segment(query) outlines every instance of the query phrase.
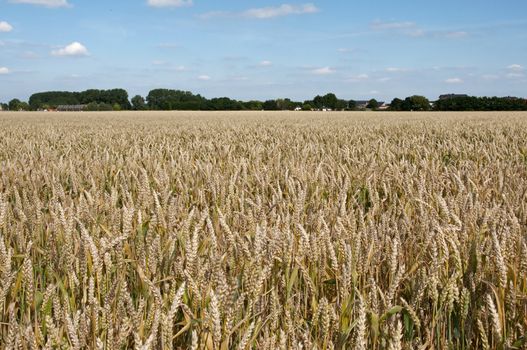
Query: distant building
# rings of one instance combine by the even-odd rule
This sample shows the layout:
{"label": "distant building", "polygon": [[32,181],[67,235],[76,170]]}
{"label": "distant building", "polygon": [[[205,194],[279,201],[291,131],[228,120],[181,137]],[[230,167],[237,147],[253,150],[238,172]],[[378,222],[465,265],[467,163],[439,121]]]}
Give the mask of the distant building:
{"label": "distant building", "polygon": [[[359,109],[366,109],[370,101],[371,100],[357,100],[356,103],[356,108]],[[383,101],[378,101],[378,108],[381,109],[382,109],[383,106],[385,106],[385,102]]]}
{"label": "distant building", "polygon": [[446,94],[444,95],[440,95],[439,100],[446,100],[456,98],[461,98],[468,97],[468,95],[466,94]]}
{"label": "distant building", "polygon": [[361,100],[357,100],[356,103],[356,108],[359,109],[365,109],[369,102],[370,101]]}
{"label": "distant building", "polygon": [[87,105],[59,105],[56,110],[60,112],[76,112],[83,111],[86,109]]}

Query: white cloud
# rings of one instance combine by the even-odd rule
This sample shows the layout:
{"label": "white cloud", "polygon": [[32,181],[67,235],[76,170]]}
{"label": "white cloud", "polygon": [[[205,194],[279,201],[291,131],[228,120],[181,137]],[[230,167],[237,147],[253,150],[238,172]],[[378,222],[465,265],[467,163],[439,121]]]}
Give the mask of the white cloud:
{"label": "white cloud", "polygon": [[375,31],[393,32],[404,35],[417,38],[424,38],[422,37],[433,38],[458,39],[469,36],[469,33],[465,31],[451,30],[432,30],[418,26],[415,22],[407,21],[386,21],[376,20],[370,23],[370,28]]}
{"label": "white cloud", "polygon": [[520,72],[525,70],[525,69],[522,65],[518,64],[513,64],[509,66],[508,65],[507,69],[515,72]]}
{"label": "white cloud", "polygon": [[9,32],[13,30],[13,27],[8,22],[4,21],[0,21],[0,32]]}
{"label": "white cloud", "polygon": [[386,22],[378,20],[374,20],[370,25],[371,28],[375,30],[387,30],[400,29],[404,29],[415,28],[417,25],[413,22],[405,21],[407,22]]}
{"label": "white cloud", "polygon": [[319,75],[325,75],[334,74],[336,71],[333,69],[329,67],[320,67],[322,68],[318,68],[311,71],[312,74]]}
{"label": "white cloud", "polygon": [[239,12],[215,11],[205,13],[199,16],[201,19],[209,19],[219,17],[239,17],[253,19],[268,19],[292,15],[312,14],[320,11],[313,3],[306,3],[308,4],[298,5],[284,4],[274,7],[253,8],[245,11]]}
{"label": "white cloud", "polygon": [[361,74],[352,76],[345,80],[348,82],[358,82],[367,80],[370,78],[368,74],[363,73]]}
{"label": "white cloud", "polygon": [[63,7],[67,7],[71,6],[68,2],[68,0],[10,0],[11,3],[25,4],[29,4],[48,7],[52,8]]}
{"label": "white cloud", "polygon": [[445,80],[445,83],[452,84],[459,84],[463,83],[463,80],[459,78],[450,78]]}
{"label": "white cloud", "polygon": [[525,67],[519,64],[512,64],[507,67],[508,72],[506,75],[507,78],[512,79],[524,78],[525,76]]}
{"label": "white cloud", "polygon": [[342,53],[350,53],[356,51],[355,49],[349,48],[339,48],[338,47],[337,52]]}
{"label": "white cloud", "polygon": [[408,70],[407,68],[393,67],[388,67],[390,68],[386,68],[386,71],[392,73],[403,72],[407,72]]}
{"label": "white cloud", "polygon": [[74,42],[62,48],[55,50],[54,50],[50,53],[54,56],[69,56],[73,57],[86,56],[89,54],[87,49],[85,46],[78,42]]}
{"label": "white cloud", "polygon": [[377,95],[381,93],[377,90],[372,90],[368,93],[375,95]]}
{"label": "white cloud", "polygon": [[259,66],[264,67],[268,67],[273,65],[273,63],[272,62],[268,60],[263,60],[265,61],[261,61],[259,64]]}
{"label": "white cloud", "polygon": [[6,75],[10,73],[10,70],[6,67],[0,67],[0,75]]}
{"label": "white cloud", "polygon": [[198,80],[203,81],[207,81],[211,80],[211,77],[207,75],[201,75],[197,77]]}
{"label": "white cloud", "polygon": [[379,78],[378,81],[381,82],[387,82],[393,79],[389,77],[382,77],[384,78]]}
{"label": "white cloud", "polygon": [[370,28],[375,31],[384,32],[393,32],[413,37],[423,37],[428,34],[425,30],[417,26],[416,22],[405,21],[401,22],[391,21],[386,21],[376,20],[370,23]]}
{"label": "white cloud", "polygon": [[424,30],[420,28],[415,28],[417,29],[410,30],[405,33],[406,34],[412,37],[423,37],[427,35],[427,32]]}
{"label": "white cloud", "polygon": [[160,7],[158,8],[165,7],[188,7],[193,5],[193,0],[147,0],[147,4],[152,7]]}
{"label": "white cloud", "polygon": [[417,37],[439,38],[440,39],[450,39],[454,40],[457,39],[461,39],[469,36],[470,34],[464,31],[456,31],[436,30],[429,30],[417,29],[406,34]]}
{"label": "white cloud", "polygon": [[273,7],[257,8],[248,10],[243,13],[244,17],[261,19],[265,19],[284,16],[295,14],[310,14],[315,13],[319,11],[317,7],[313,4],[296,5],[284,4],[277,7]]}

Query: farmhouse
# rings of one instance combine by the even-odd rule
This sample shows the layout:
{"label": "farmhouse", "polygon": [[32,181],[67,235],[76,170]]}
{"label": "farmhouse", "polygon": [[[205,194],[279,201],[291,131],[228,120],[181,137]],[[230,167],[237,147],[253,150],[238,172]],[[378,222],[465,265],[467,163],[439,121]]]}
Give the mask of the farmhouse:
{"label": "farmhouse", "polygon": [[[356,103],[356,108],[359,109],[366,109],[370,101],[368,100],[357,100]],[[381,101],[378,102],[379,109],[385,105],[385,102]]]}
{"label": "farmhouse", "polygon": [[86,109],[87,105],[61,105],[57,106],[57,111],[62,112],[75,112],[82,111]]}

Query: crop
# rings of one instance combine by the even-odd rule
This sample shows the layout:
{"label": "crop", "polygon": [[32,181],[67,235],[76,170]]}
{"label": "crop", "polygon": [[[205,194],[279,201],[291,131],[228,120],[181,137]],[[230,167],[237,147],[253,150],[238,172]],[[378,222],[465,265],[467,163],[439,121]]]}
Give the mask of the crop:
{"label": "crop", "polygon": [[520,113],[424,114],[414,113],[148,113],[0,114],[0,348],[11,349],[315,349],[526,349],[527,320],[527,115]]}

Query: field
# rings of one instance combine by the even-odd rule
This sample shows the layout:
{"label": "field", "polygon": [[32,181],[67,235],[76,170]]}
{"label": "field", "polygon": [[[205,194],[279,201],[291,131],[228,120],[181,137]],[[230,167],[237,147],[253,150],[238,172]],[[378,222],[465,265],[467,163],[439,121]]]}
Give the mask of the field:
{"label": "field", "polygon": [[0,113],[0,348],[11,349],[128,349],[527,349],[527,114],[517,113],[220,113],[143,113],[51,114]]}

